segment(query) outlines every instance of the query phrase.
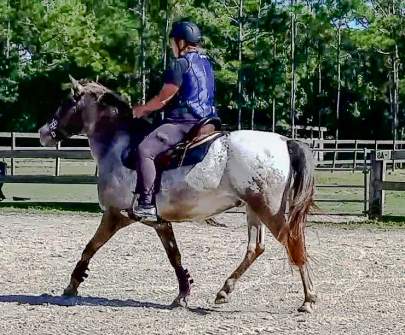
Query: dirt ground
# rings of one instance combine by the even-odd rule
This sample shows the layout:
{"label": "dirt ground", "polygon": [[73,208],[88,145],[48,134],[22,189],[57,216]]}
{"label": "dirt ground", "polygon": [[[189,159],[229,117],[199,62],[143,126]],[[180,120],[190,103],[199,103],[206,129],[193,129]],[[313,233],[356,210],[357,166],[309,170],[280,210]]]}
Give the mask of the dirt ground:
{"label": "dirt ground", "polygon": [[159,241],[153,229],[140,225],[133,225],[119,232],[92,260],[88,279],[81,286],[80,297],[64,298],[60,296],[69,279],[71,272],[85,245],[96,229],[100,216],[92,214],[43,214],[0,212],[0,334],[266,334],[405,334],[405,229],[395,228],[383,229],[368,225],[322,224],[311,224],[307,230],[308,249],[312,259],[313,277],[319,301],[313,314],[302,314],[296,311],[303,299],[303,291],[297,270],[292,272],[283,249],[268,232],[266,239],[266,251],[239,282],[228,304],[216,306],[214,300],[217,291],[242,258],[246,247],[247,233],[242,214],[227,214],[218,218],[227,227],[216,227],[201,223],[181,223],[174,226],[184,265],[188,268],[195,281],[189,303],[189,308],[169,308],[177,292],[177,281]]}

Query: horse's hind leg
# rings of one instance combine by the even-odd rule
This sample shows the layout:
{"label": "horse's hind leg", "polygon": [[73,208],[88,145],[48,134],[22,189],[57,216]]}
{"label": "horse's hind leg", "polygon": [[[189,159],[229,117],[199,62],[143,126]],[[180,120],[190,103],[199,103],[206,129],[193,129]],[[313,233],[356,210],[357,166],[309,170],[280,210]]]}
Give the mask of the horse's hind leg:
{"label": "horse's hind leg", "polygon": [[161,240],[167,254],[170,262],[174,269],[178,280],[179,288],[179,294],[173,302],[172,306],[183,306],[187,305],[187,298],[190,294],[192,280],[188,272],[188,270],[184,269],[181,263],[181,255],[176,242],[172,226],[169,222],[163,222],[155,227],[156,231],[158,235]]}
{"label": "horse's hind leg", "polygon": [[305,239],[302,237],[295,237],[290,234],[287,241],[287,248],[290,259],[293,264],[297,265],[299,270],[303,286],[304,292],[304,302],[300,308],[299,307],[297,311],[311,313],[313,309],[313,305],[315,304],[317,297],[313,289],[313,284],[311,278],[309,274],[308,263],[305,246]]}
{"label": "horse's hind leg", "polygon": [[81,257],[72,273],[70,283],[64,291],[63,295],[77,295],[77,289],[87,276],[86,272],[90,260],[99,249],[120,229],[130,224],[132,221],[120,214],[118,210],[109,209],[104,213],[100,224],[95,234],[86,246]]}
{"label": "horse's hind leg", "polygon": [[225,303],[229,301],[229,295],[234,289],[236,282],[250,266],[256,259],[259,256],[263,253],[265,249],[264,244],[264,226],[258,217],[251,208],[247,204],[248,237],[248,245],[246,253],[244,258],[241,263],[238,267],[225,282],[222,288],[217,294],[215,301],[216,304]]}
{"label": "horse's hind leg", "polygon": [[256,210],[262,221],[269,229],[277,240],[286,247],[287,252],[291,263],[299,268],[304,290],[304,296],[305,296],[303,305],[297,310],[301,312],[311,312],[313,306],[316,301],[316,295],[313,290],[313,285],[308,270],[308,262],[305,241],[305,237],[303,232],[296,236],[291,232],[289,224],[284,214],[284,204],[277,214],[273,215],[271,211],[268,207],[263,205],[263,206],[256,208]]}

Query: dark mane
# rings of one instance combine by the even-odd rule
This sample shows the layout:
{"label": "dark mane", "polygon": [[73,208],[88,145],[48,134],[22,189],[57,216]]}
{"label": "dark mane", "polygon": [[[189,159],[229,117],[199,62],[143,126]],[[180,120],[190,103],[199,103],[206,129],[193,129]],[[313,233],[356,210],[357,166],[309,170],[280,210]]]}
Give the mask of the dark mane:
{"label": "dark mane", "polygon": [[90,81],[83,79],[78,82],[82,85],[82,93],[86,94],[90,94],[94,95],[97,99],[98,103],[114,107],[116,107],[118,110],[120,118],[124,118],[128,120],[132,118],[132,110],[128,101],[121,95],[107,88],[98,82]]}
{"label": "dark mane", "polygon": [[124,149],[124,157],[132,148],[136,148],[146,135],[150,133],[154,127],[154,126],[144,119],[134,119],[132,115],[132,109],[128,101],[122,96],[97,82],[85,80],[80,80],[79,82],[82,87],[80,92],[83,94],[88,94],[94,96],[100,105],[115,107],[118,111],[117,117],[115,118],[115,122],[110,118],[101,118],[98,123],[98,128],[103,130],[98,135],[98,140],[108,148],[115,135],[119,132],[129,133],[129,139],[128,148]]}

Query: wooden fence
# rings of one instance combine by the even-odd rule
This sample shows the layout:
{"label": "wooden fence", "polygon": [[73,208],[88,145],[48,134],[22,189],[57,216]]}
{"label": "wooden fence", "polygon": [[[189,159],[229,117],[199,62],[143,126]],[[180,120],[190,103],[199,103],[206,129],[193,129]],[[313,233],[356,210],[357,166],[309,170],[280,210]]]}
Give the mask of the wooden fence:
{"label": "wooden fence", "polygon": [[[62,176],[60,168],[62,159],[85,160],[92,160],[90,149],[88,146],[87,137],[83,136],[73,136],[69,141],[70,144],[75,144],[75,146],[62,146],[59,142],[56,147],[41,147],[39,144],[39,133],[0,132],[0,136],[1,144],[4,144],[4,139],[9,140],[9,145],[4,145],[0,145],[0,159],[10,159],[9,175],[5,176],[0,176],[0,182],[7,183],[39,183],[72,184],[93,184],[97,183],[97,170],[92,176],[80,175]],[[28,159],[54,159],[55,165],[53,176],[47,175],[16,175],[16,160],[21,158]],[[36,146],[28,146],[19,144],[19,141],[28,139],[37,144]]]}
{"label": "wooden fence", "polygon": [[[384,140],[330,140],[308,139],[300,139],[307,143],[313,149],[316,154],[317,164],[317,168],[320,169],[336,171],[341,170],[362,170],[364,162],[364,155],[367,155],[367,165],[370,165],[370,157],[368,156],[371,151],[384,150],[390,150],[394,151],[398,150],[405,149],[405,140],[398,141]],[[397,163],[401,164],[405,163],[405,159],[397,159],[394,158],[389,162],[394,169]]]}
{"label": "wooden fence", "polygon": [[[9,175],[0,176],[0,183],[37,183],[60,184],[97,184],[97,169],[93,175],[61,175],[60,163],[62,159],[85,160],[92,159],[90,151],[87,145],[87,139],[83,136],[75,136],[69,141],[68,146],[60,146],[49,148],[37,146],[24,146],[18,142],[28,139],[39,144],[39,135],[35,133],[0,133],[0,145],[0,158],[9,159],[10,163]],[[364,176],[362,185],[317,185],[318,188],[336,188],[363,189],[363,195],[361,199],[317,199],[317,202],[355,202],[363,204],[363,214],[368,213],[368,201],[369,197],[368,186],[368,179],[369,169],[372,163],[370,153],[377,148],[383,149],[392,148],[398,149],[405,146],[405,141],[397,141],[394,146],[392,141],[346,140],[331,140],[308,139],[304,140],[313,148],[314,155],[317,159],[317,170],[344,171],[362,171]],[[53,159],[55,163],[54,175],[16,175],[16,162],[18,158],[39,159]],[[385,168],[389,162],[394,168],[396,164],[405,162],[405,157],[392,155],[389,160],[385,159]],[[4,139],[9,141],[8,145],[4,145]]]}
{"label": "wooden fence", "polygon": [[405,160],[405,150],[393,151],[383,151],[381,150],[372,152],[371,157],[370,191],[369,202],[369,218],[378,218],[384,215],[385,192],[386,190],[399,191],[405,191],[405,181],[386,181],[385,179],[387,162],[394,160]]}

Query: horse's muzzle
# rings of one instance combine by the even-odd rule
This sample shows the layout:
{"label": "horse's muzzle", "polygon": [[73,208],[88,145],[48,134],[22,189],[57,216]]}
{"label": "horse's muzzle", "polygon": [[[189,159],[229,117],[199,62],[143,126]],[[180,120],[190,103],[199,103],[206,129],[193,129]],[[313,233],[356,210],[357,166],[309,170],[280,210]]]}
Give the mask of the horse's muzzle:
{"label": "horse's muzzle", "polygon": [[40,142],[42,146],[55,146],[57,142],[51,135],[51,132],[49,128],[48,124],[46,124],[40,128],[39,131],[40,138]]}

